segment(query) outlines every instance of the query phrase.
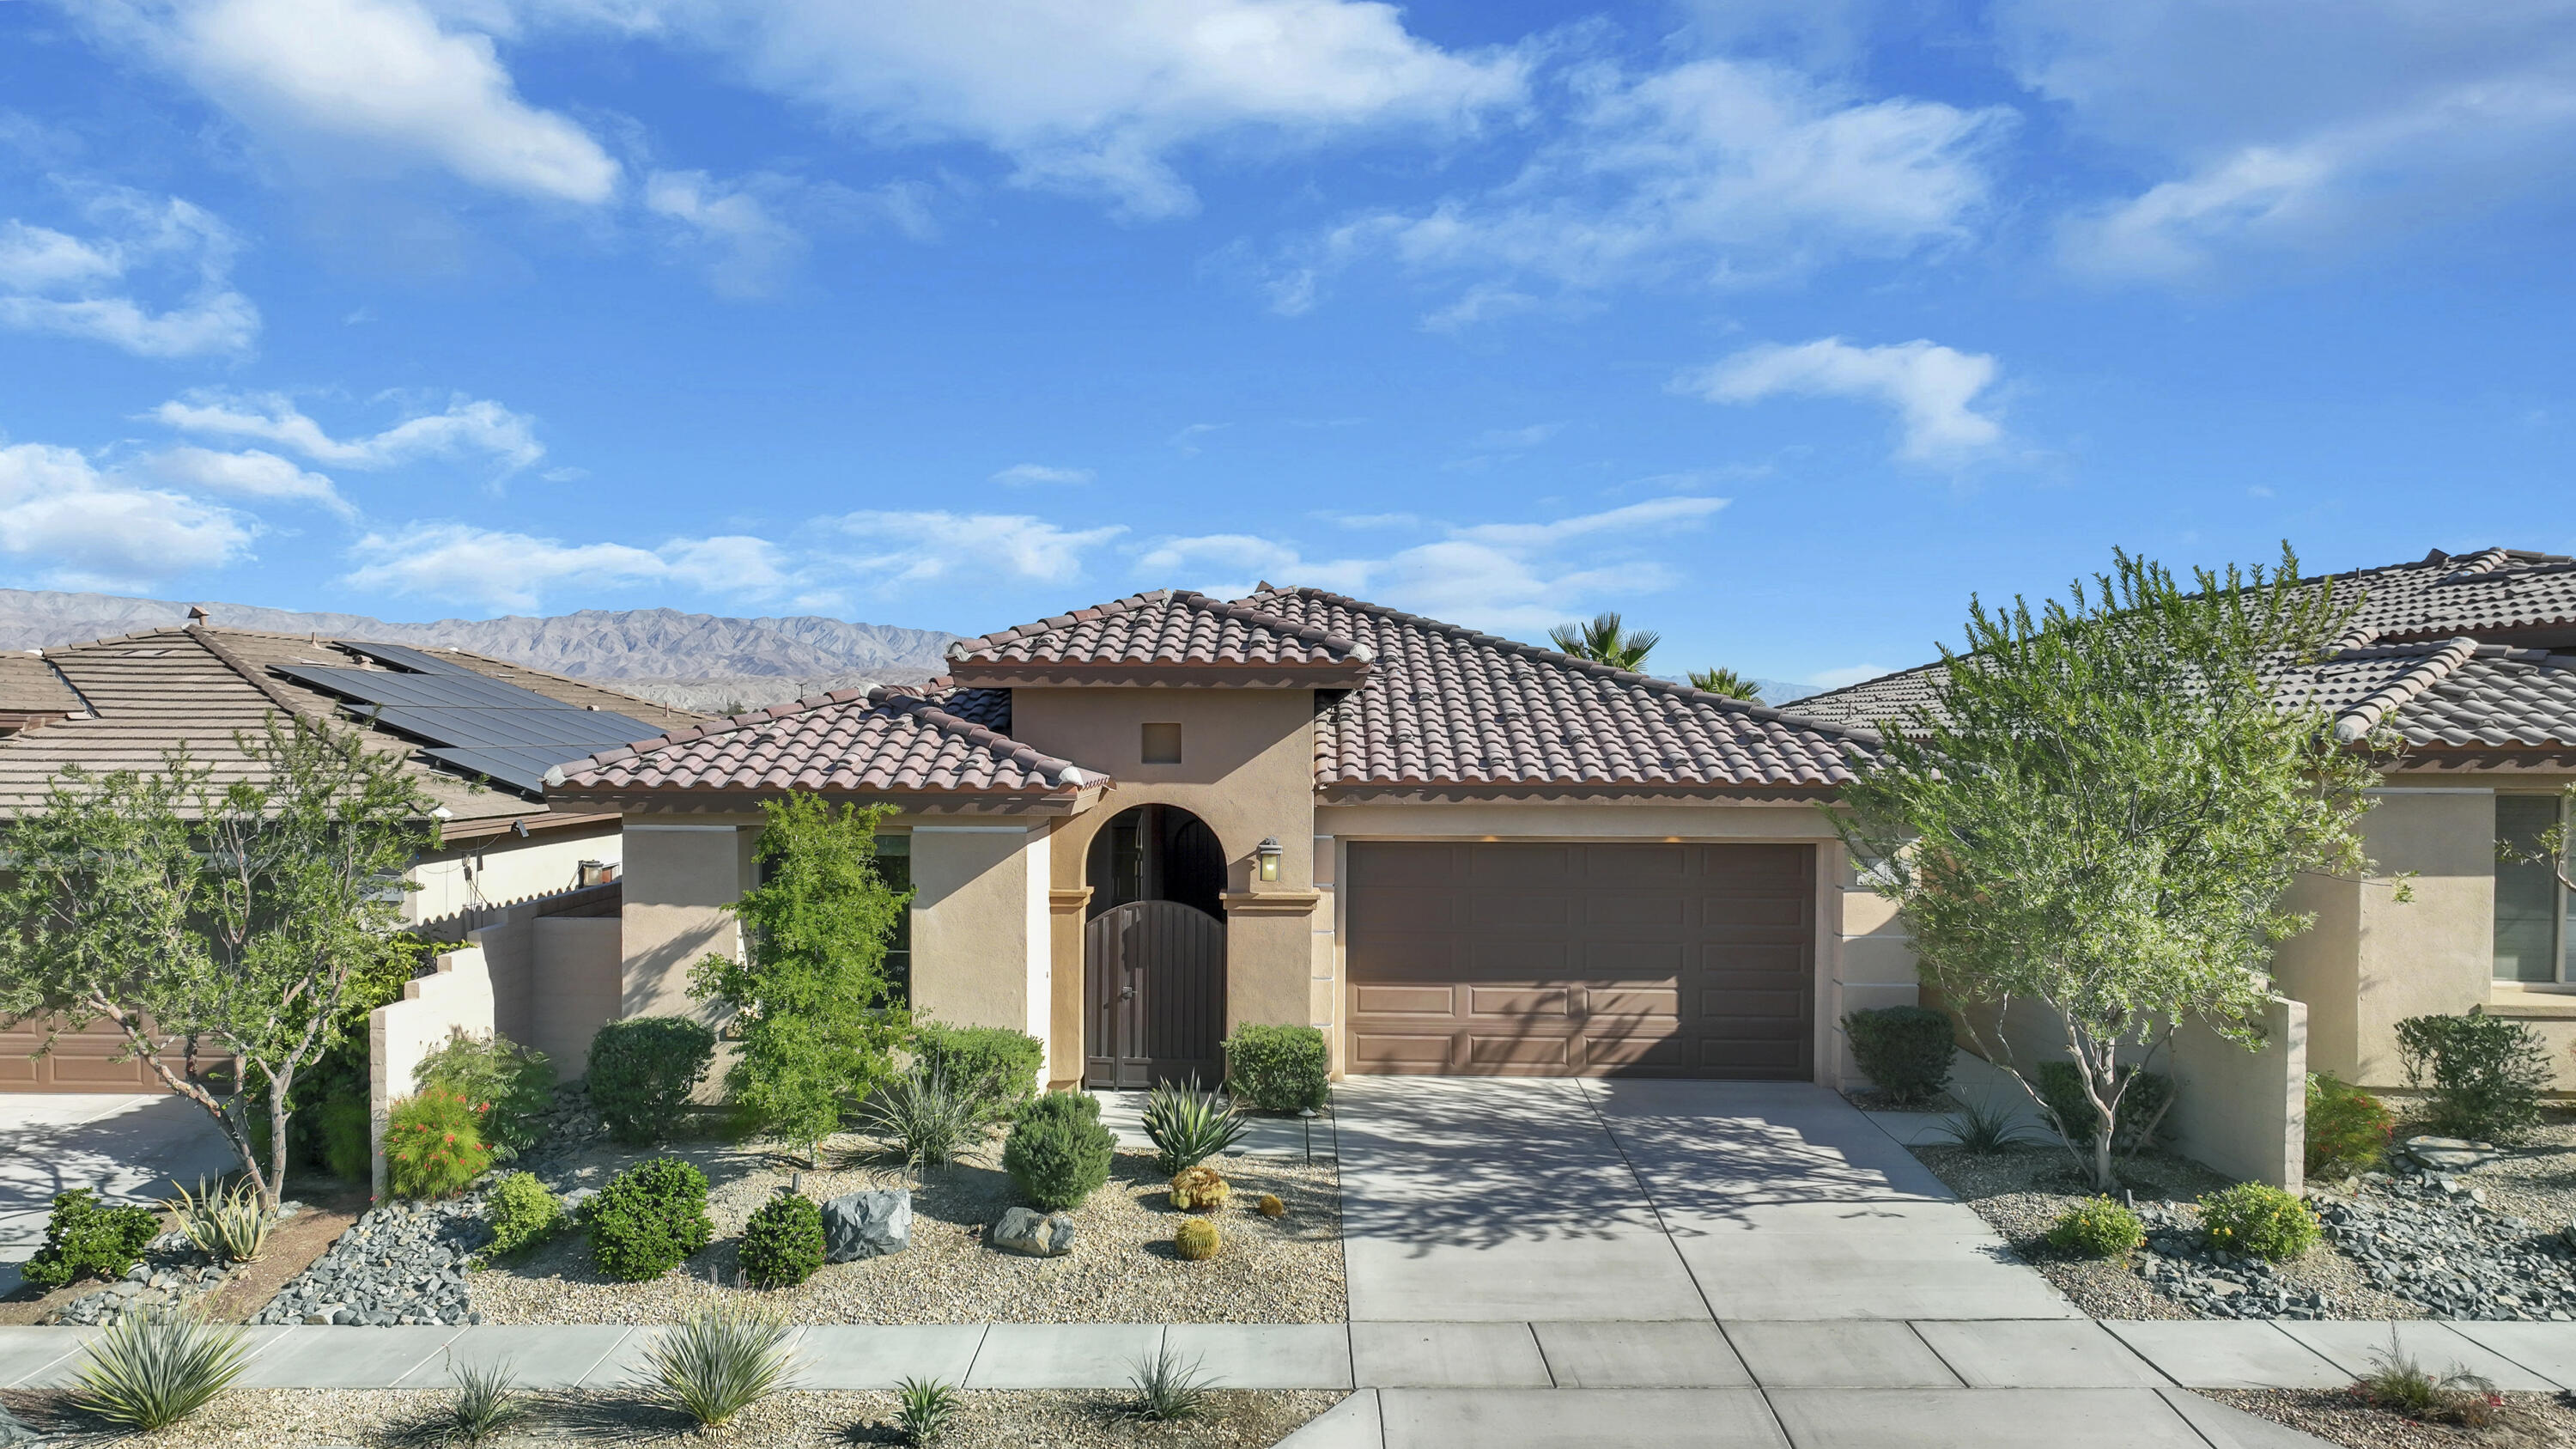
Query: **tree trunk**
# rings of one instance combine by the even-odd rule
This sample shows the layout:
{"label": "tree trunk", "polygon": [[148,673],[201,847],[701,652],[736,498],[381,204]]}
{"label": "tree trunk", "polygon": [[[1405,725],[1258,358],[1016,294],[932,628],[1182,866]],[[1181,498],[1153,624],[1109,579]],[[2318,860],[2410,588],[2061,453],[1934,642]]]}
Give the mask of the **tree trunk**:
{"label": "tree trunk", "polygon": [[272,1075],[270,1085],[271,1167],[267,1180],[262,1186],[262,1196],[268,1214],[273,1217],[280,1209],[285,1178],[288,1146],[286,1127],[290,1117],[285,1098],[291,1086],[291,1078]]}

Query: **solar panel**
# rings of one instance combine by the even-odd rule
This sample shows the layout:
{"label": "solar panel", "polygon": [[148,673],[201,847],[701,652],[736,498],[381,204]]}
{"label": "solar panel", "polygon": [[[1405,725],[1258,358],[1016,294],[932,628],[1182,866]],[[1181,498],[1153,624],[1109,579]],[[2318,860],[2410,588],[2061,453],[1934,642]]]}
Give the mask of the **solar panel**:
{"label": "solar panel", "polygon": [[365,657],[423,674],[456,674],[481,677],[476,671],[456,662],[410,646],[341,641],[342,646]]}
{"label": "solar panel", "polygon": [[355,650],[403,669],[420,662],[422,672],[297,665],[279,667],[280,674],[341,697],[349,713],[420,741],[431,759],[531,793],[541,792],[548,767],[660,733],[656,727],[616,712],[579,708],[400,646],[352,645]]}

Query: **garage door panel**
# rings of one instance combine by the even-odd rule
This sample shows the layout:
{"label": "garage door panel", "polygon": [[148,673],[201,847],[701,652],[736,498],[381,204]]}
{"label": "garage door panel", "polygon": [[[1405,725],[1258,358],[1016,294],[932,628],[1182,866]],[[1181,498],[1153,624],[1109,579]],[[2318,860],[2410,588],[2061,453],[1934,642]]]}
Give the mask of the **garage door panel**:
{"label": "garage door panel", "polygon": [[1814,855],[1808,846],[1477,842],[1466,846],[1353,841],[1348,858],[1351,1054],[1357,1070],[1512,1075],[1615,1073],[1802,1078],[1810,1073],[1813,1001]]}

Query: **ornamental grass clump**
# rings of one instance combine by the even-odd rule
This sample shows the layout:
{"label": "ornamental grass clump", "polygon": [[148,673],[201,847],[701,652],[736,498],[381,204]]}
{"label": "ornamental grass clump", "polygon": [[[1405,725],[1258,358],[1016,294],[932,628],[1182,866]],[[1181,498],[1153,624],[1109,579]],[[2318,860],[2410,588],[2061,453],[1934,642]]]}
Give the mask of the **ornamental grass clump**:
{"label": "ornamental grass clump", "polygon": [[495,1438],[531,1417],[534,1409],[517,1385],[514,1367],[509,1360],[487,1365],[454,1366],[451,1354],[449,1361],[452,1384],[445,1399],[437,1404],[416,1437],[444,1445],[478,1445]]}
{"label": "ornamental grass clump", "polygon": [[2301,1198],[2266,1184],[2249,1182],[2201,1196],[2199,1203],[2206,1241],[2211,1248],[2279,1262],[2303,1256],[2318,1243],[2322,1232],[2315,1214]]}
{"label": "ornamental grass clump", "polygon": [[420,1199],[453,1197],[492,1166],[492,1154],[479,1133],[487,1105],[443,1089],[433,1088],[391,1105],[384,1147],[390,1188],[397,1197]]}
{"label": "ornamental grass clump", "polygon": [[618,1175],[586,1205],[584,1215],[594,1262],[605,1274],[623,1281],[642,1282],[661,1276],[707,1245],[714,1231],[707,1209],[708,1180],[698,1167],[673,1157],[644,1161]]}
{"label": "ornamental grass clump", "polygon": [[824,1264],[826,1240],[819,1207],[800,1193],[776,1196],[755,1211],[746,1224],[738,1250],[742,1271],[749,1282],[764,1289],[788,1288],[807,1281]]}
{"label": "ornamental grass clump", "polygon": [[72,1401],[79,1407],[108,1420],[151,1433],[184,1419],[231,1385],[246,1368],[250,1351],[245,1332],[238,1328],[214,1325],[189,1311],[157,1307],[125,1313],[89,1343]]}
{"label": "ornamental grass clump", "polygon": [[1210,1377],[1202,1372],[1203,1359],[1183,1360],[1176,1351],[1166,1346],[1148,1358],[1138,1359],[1129,1379],[1137,1395],[1135,1417],[1152,1422],[1176,1422],[1196,1417],[1208,1407],[1216,1386]]}
{"label": "ornamental grass clump", "polygon": [[2372,1352],[2377,1368],[2355,1381],[2353,1395],[2372,1407],[2420,1422],[2454,1424],[2474,1429],[2490,1426],[2504,1401],[2492,1382],[2455,1364],[2446,1372],[2429,1371],[2401,1350],[2393,1330],[2387,1352]]}
{"label": "ornamental grass clump", "polygon": [[1078,1091],[1042,1094],[1021,1112],[1004,1147],[1003,1166],[1019,1191],[1037,1208],[1050,1212],[1076,1208],[1107,1181],[1115,1147],[1115,1135],[1099,1121],[1100,1105],[1096,1097]]}
{"label": "ornamental grass clump", "polygon": [[2386,1154],[2395,1126],[2393,1114],[2377,1097],[2326,1072],[2309,1076],[2306,1091],[2305,1172],[2313,1180],[2359,1173],[2376,1167]]}
{"label": "ornamental grass clump", "polygon": [[991,1111],[989,1099],[970,1082],[952,1079],[943,1066],[918,1064],[910,1071],[884,1083],[868,1097],[859,1112],[862,1129],[885,1142],[890,1149],[913,1167],[945,1165],[984,1142]]}
{"label": "ornamental grass clump", "polygon": [[1841,1020],[1858,1066],[1889,1098],[1901,1105],[1919,1103],[1937,1097],[1949,1082],[1955,1055],[1952,1023],[1945,1013],[1921,1006],[1901,1006],[1852,1012]]}
{"label": "ornamental grass clump", "polygon": [[1938,1145],[1954,1147],[1975,1156],[1993,1156],[2016,1147],[2035,1144],[2038,1140],[2018,1115],[2017,1104],[1988,1097],[1962,1103],[1958,1111],[1950,1115],[1943,1124],[1945,1137]]}
{"label": "ornamental grass clump", "polygon": [[1232,1148],[1249,1129],[1249,1122],[1215,1094],[1198,1090],[1195,1079],[1185,1088],[1166,1081],[1151,1091],[1142,1115],[1142,1128],[1157,1149],[1156,1166],[1164,1174],[1176,1174]]}
{"label": "ornamental grass clump", "polygon": [[2104,1195],[2071,1208],[2059,1216],[2047,1231],[2045,1240],[2057,1250],[2103,1259],[2118,1257],[2138,1248],[2145,1242],[2145,1227],[2135,1212]]}
{"label": "ornamental grass clump", "polygon": [[219,1264],[256,1262],[264,1253],[274,1221],[256,1187],[244,1178],[228,1186],[201,1179],[195,1195],[182,1186],[165,1204],[185,1238]]}
{"label": "ornamental grass clump", "polygon": [[159,1214],[141,1206],[101,1204],[90,1189],[78,1188],[54,1196],[44,1243],[21,1269],[25,1280],[47,1290],[59,1288],[85,1276],[117,1279],[142,1258],[143,1252],[162,1229]]}
{"label": "ornamental grass clump", "polygon": [[719,1428],[762,1399],[793,1385],[793,1369],[788,1344],[793,1329],[784,1317],[735,1298],[693,1311],[679,1326],[663,1331],[647,1350],[643,1367],[645,1398],[689,1417],[702,1431]]}

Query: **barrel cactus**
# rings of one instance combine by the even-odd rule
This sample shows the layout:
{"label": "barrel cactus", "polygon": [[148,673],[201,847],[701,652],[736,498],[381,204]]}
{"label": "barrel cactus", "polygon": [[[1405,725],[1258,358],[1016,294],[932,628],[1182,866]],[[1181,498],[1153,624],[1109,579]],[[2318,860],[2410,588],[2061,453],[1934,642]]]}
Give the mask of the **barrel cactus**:
{"label": "barrel cactus", "polygon": [[1220,1241],[1218,1230],[1212,1221],[1204,1218],[1191,1218],[1181,1224],[1175,1235],[1175,1248],[1180,1258],[1189,1261],[1202,1261],[1213,1257],[1219,1249]]}
{"label": "barrel cactus", "polygon": [[1214,1168],[1202,1164],[1184,1169],[1173,1177],[1170,1184],[1170,1200],[1173,1207],[1182,1210],[1211,1210],[1223,1206],[1230,1193],[1230,1186]]}
{"label": "barrel cactus", "polygon": [[1285,1204],[1278,1196],[1271,1194],[1263,1194],[1258,1200],[1256,1205],[1258,1213],[1267,1218],[1277,1219],[1286,1216],[1287,1208]]}

